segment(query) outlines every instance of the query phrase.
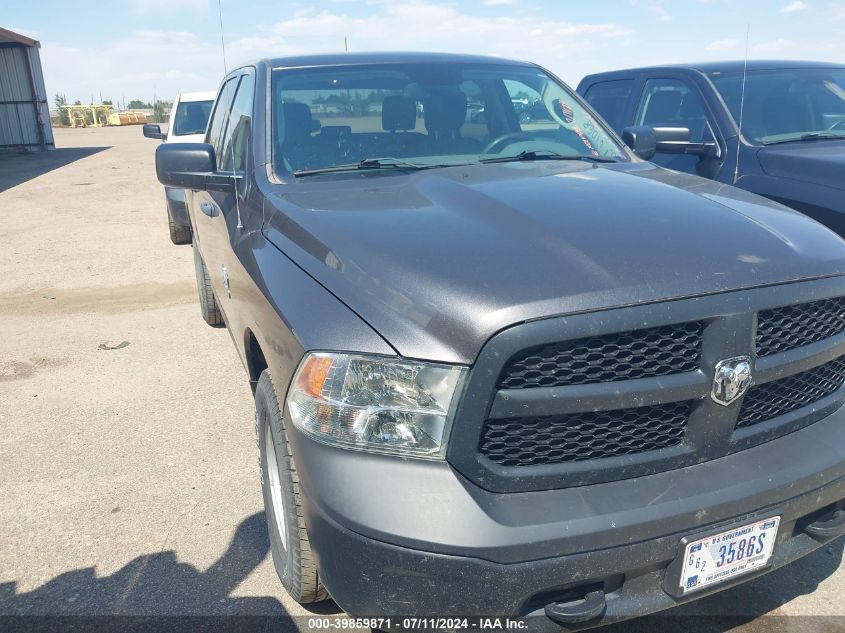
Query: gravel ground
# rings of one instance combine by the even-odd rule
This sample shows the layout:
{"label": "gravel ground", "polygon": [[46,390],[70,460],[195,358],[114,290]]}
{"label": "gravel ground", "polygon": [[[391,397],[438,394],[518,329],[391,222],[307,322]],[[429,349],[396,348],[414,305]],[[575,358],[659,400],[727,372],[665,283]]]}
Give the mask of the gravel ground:
{"label": "gravel ground", "polygon": [[[0,156],[0,430],[0,615],[293,615],[301,618],[272,620],[305,630],[308,615],[338,613],[331,603],[310,612],[287,599],[270,562],[256,463],[251,396],[246,376],[225,330],[208,328],[199,317],[190,247],[169,244],[162,191],[154,177],[154,141],[142,138],[140,128],[56,129],[58,150],[45,155]],[[607,632],[692,630],[760,632],[845,631],[845,572],[842,540],[785,569],[653,619],[608,627]],[[0,628],[19,629],[23,621],[0,619]]]}

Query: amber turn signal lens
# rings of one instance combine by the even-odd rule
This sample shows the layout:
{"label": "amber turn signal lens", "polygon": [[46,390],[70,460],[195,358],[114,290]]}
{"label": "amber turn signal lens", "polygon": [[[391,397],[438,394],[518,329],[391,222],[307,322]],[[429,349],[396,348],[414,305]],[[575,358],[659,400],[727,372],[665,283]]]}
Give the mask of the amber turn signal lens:
{"label": "amber turn signal lens", "polygon": [[306,361],[299,373],[296,384],[298,389],[308,394],[313,397],[319,397],[322,395],[324,384],[333,363],[333,358],[326,356],[310,356]]}

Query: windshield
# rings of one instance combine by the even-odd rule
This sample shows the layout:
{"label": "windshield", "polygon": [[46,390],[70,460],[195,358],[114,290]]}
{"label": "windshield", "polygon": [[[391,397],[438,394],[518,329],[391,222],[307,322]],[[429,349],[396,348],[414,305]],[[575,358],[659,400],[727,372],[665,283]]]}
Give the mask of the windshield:
{"label": "windshield", "polygon": [[550,157],[583,157],[612,160],[627,160],[622,149],[587,110],[583,109],[571,92],[537,68],[508,65],[443,63],[429,64],[399,64],[361,65],[273,71],[273,154],[276,173],[300,172],[356,164],[368,159],[393,157],[393,167],[443,166],[473,163],[492,158],[523,155]]}
{"label": "windshield", "polygon": [[[742,134],[748,141],[764,144],[802,140],[806,136],[845,136],[845,68],[805,68],[747,72],[745,95],[742,118]],[[736,73],[711,73],[710,78],[726,103],[735,121],[739,120],[742,91],[742,72]]]}
{"label": "windshield", "polygon": [[180,102],[177,107],[174,117],[173,126],[173,134],[177,136],[184,135],[201,134],[205,133],[213,102],[211,99],[206,101],[200,101]]}

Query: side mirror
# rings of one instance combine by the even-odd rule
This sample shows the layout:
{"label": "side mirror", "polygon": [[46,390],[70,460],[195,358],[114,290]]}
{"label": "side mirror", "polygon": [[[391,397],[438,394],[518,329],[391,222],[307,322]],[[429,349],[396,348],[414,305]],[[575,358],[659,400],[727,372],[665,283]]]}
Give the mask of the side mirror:
{"label": "side mirror", "polygon": [[682,127],[655,127],[654,130],[657,141],[657,146],[656,151],[664,153],[696,155],[702,157],[721,158],[721,149],[716,143],[698,142],[690,142],[690,128]]}
{"label": "side mirror", "polygon": [[156,171],[159,182],[167,186],[184,189],[231,192],[235,190],[235,177],[231,174],[217,174],[215,150],[210,144],[200,143],[166,143],[158,146],[156,150]]}
{"label": "side mirror", "polygon": [[653,157],[657,150],[657,141],[655,129],[649,126],[630,126],[622,129],[622,138],[624,143],[632,150],[635,155],[644,160],[649,160]]}
{"label": "side mirror", "polygon": [[156,124],[143,124],[143,135],[148,138],[163,140],[167,135],[161,131],[160,125]]}

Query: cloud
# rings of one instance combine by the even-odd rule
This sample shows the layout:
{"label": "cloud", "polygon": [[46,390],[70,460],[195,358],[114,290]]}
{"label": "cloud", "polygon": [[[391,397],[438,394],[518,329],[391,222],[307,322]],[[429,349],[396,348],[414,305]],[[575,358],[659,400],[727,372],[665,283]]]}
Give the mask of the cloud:
{"label": "cloud", "polygon": [[136,13],[167,13],[185,10],[194,11],[206,11],[209,6],[209,0],[130,0],[129,4],[132,10]]}
{"label": "cloud", "polygon": [[658,4],[652,4],[648,6],[648,10],[655,15],[662,21],[667,21],[671,20],[671,16],[667,10],[662,5]]}
{"label": "cloud", "polygon": [[[375,1],[371,4],[323,3],[321,8],[289,12],[287,20],[226,30],[226,51],[228,67],[258,58],[343,50],[344,38],[348,38],[349,51],[373,50],[378,51],[405,50],[441,51],[511,57],[519,47],[519,55],[546,66],[574,85],[583,75],[608,67],[598,59],[620,59],[620,53],[632,45],[633,29],[610,21],[574,21],[550,19],[546,13],[527,10],[500,12],[493,16],[480,14],[479,5],[461,6],[441,0],[411,0],[401,3]],[[48,91],[66,93],[69,100],[89,101],[91,93],[112,99],[153,98],[153,92],[161,98],[170,98],[180,91],[216,90],[224,72],[217,28],[211,28],[200,34],[186,30],[136,30],[72,48],[55,41],[42,41],[42,58]],[[184,8],[211,5],[197,0],[173,0]],[[530,35],[532,43],[530,50],[518,46]]]}
{"label": "cloud", "polygon": [[739,40],[732,38],[726,38],[712,41],[707,45],[707,49],[713,51],[720,51],[732,49],[736,47],[739,43]]}
{"label": "cloud", "polygon": [[521,13],[508,15],[483,16],[450,4],[419,0],[401,3],[388,2],[371,5],[371,14],[363,16],[347,14],[339,7],[296,15],[271,25],[259,36],[252,35],[227,43],[227,53],[231,50],[231,58],[243,59],[256,57],[342,50],[344,38],[348,38],[349,51],[370,50],[374,51],[407,50],[442,51],[512,57],[516,46],[530,34],[532,47],[522,54],[547,67],[552,68],[574,83],[587,71],[585,56],[600,50],[618,51],[628,45],[627,38],[635,32],[631,29],[612,22],[574,22],[550,19],[544,14]]}
{"label": "cloud", "polygon": [[777,39],[761,42],[756,44],[751,47],[753,52],[758,53],[775,53],[787,50],[794,50],[795,46],[794,42],[792,40],[784,38],[777,38]]}
{"label": "cloud", "polygon": [[487,6],[497,6],[512,5],[516,4],[519,0],[483,0],[483,4]]}
{"label": "cloud", "polygon": [[780,13],[784,13],[786,14],[798,12],[804,10],[808,8],[805,2],[801,0],[797,0],[782,7],[779,11]]}
{"label": "cloud", "polygon": [[[119,39],[98,41],[91,47],[71,47],[49,41],[42,41],[41,57],[48,94],[64,93],[71,102],[76,99],[86,102],[102,93],[103,98],[115,100],[138,98],[151,101],[154,94],[161,99],[171,99],[180,91],[216,89],[223,74],[222,57],[219,42],[204,42],[196,34],[186,31],[136,30]],[[91,64],[90,59],[96,59],[98,64]],[[142,56],[137,51],[146,51]]]}

